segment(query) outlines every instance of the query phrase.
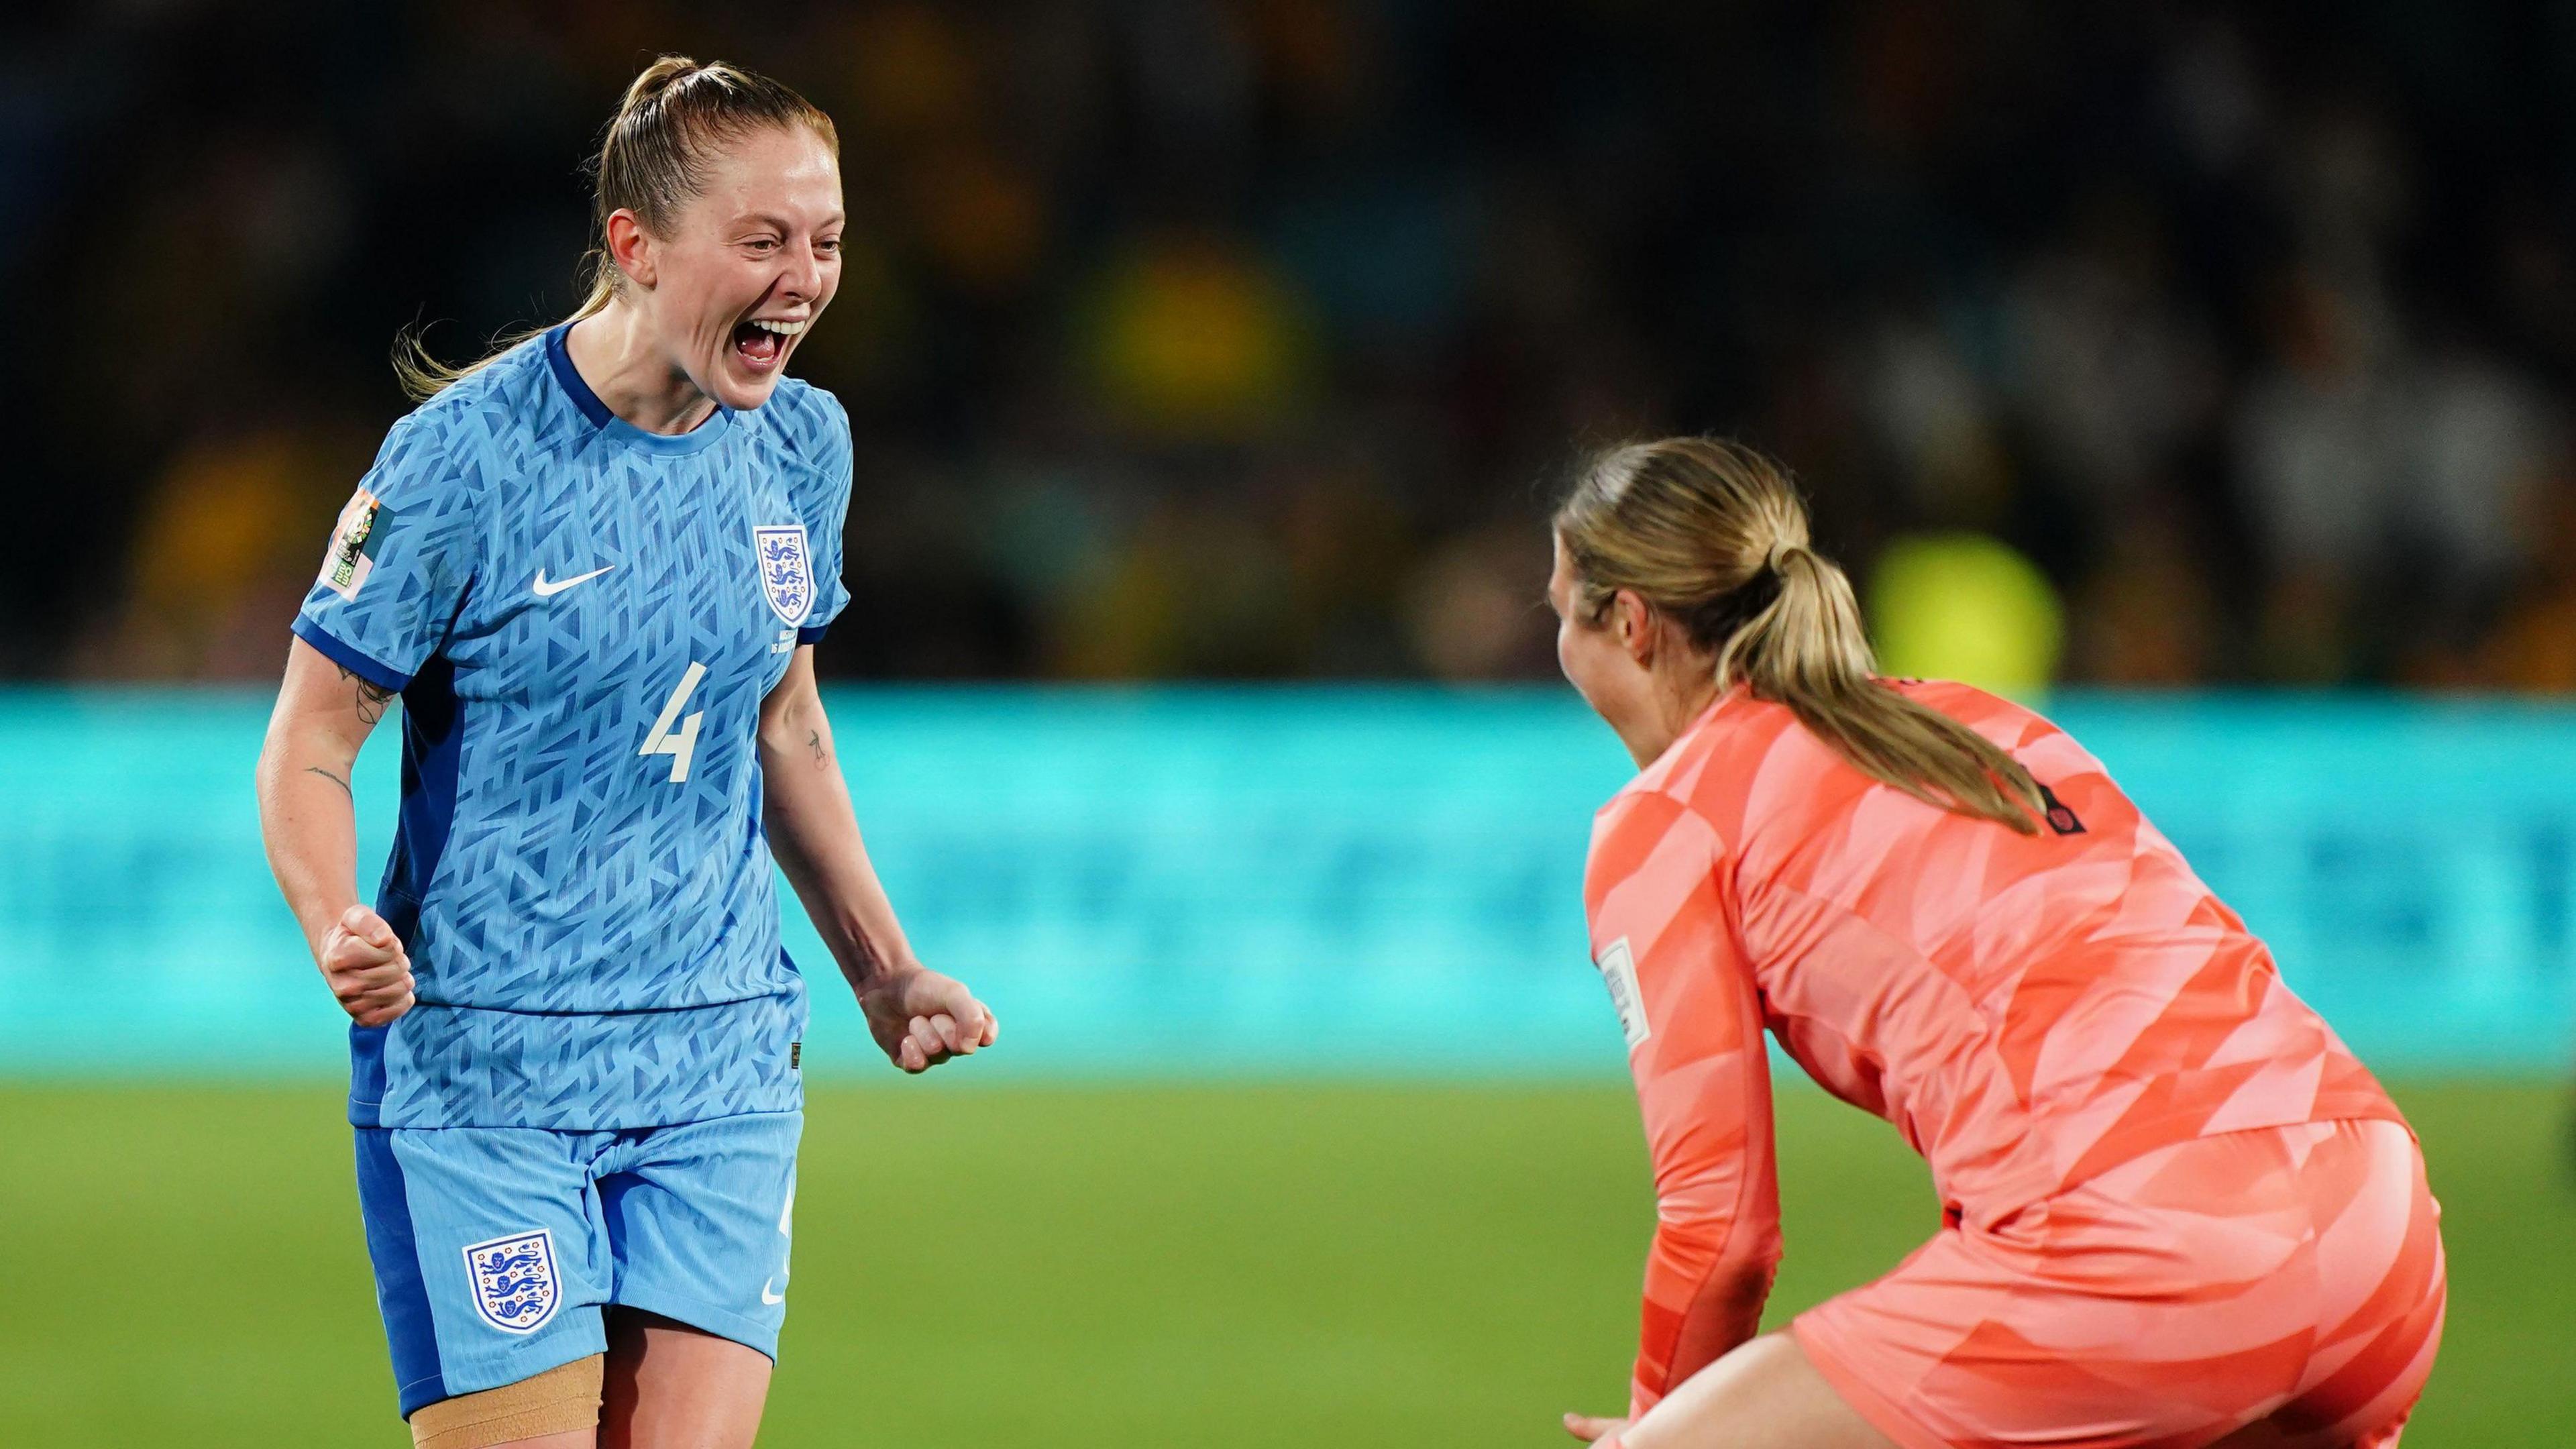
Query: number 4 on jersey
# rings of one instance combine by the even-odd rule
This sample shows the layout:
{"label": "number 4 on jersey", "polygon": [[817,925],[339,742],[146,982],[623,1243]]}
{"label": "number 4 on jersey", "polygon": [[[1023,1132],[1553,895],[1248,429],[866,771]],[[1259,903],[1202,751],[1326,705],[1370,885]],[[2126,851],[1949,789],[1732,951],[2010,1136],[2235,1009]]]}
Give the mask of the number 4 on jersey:
{"label": "number 4 on jersey", "polygon": [[[687,781],[703,711],[690,712],[683,721],[679,719],[681,711],[706,672],[706,665],[692,661],[682,679],[667,700],[639,752],[643,758],[665,753],[673,757],[669,779],[672,784]],[[674,721],[679,721],[680,729],[673,731]]]}

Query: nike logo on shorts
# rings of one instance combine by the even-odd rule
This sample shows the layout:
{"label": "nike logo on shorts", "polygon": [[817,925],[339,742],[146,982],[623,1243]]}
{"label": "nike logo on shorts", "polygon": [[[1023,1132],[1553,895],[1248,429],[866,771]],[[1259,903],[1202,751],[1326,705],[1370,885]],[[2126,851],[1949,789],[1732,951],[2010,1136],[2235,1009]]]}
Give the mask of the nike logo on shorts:
{"label": "nike logo on shorts", "polygon": [[612,570],[614,565],[599,568],[583,574],[551,582],[546,577],[541,567],[534,580],[533,591],[537,597],[548,597]]}
{"label": "nike logo on shorts", "polygon": [[764,1305],[778,1305],[784,1302],[783,1295],[773,1291],[774,1279],[765,1281],[761,1296],[761,1300]]}

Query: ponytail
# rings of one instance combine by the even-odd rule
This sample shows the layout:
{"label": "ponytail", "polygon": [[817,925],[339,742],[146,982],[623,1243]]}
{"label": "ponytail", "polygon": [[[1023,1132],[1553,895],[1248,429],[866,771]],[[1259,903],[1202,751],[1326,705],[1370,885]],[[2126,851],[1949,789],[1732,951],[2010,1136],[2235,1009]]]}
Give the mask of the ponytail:
{"label": "ponytail", "polygon": [[566,319],[504,335],[481,359],[459,366],[443,363],[425,348],[418,326],[398,332],[390,361],[406,394],[422,402],[536,335],[603,312],[619,294],[624,278],[606,249],[606,221],[616,210],[630,210],[647,232],[667,237],[682,210],[705,190],[711,157],[727,142],[764,127],[808,126],[837,155],[837,131],[827,115],[786,85],[721,62],[699,63],[685,56],[662,55],[630,83],[589,167],[594,178],[593,244],[581,263],[588,284],[585,299]]}
{"label": "ponytail", "polygon": [[581,304],[562,321],[527,327],[498,336],[484,357],[459,365],[446,364],[427,349],[424,340],[426,326],[403,327],[396,335],[390,362],[404,393],[417,402],[425,402],[452,385],[491,364],[512,349],[560,325],[576,322],[604,311],[616,294],[614,266],[607,262],[604,250],[595,248],[585,256],[582,269],[590,278],[590,290]]}
{"label": "ponytail", "polygon": [[1720,439],[1678,438],[1614,448],[1585,468],[1554,519],[1578,584],[1578,599],[1596,619],[1624,589],[1678,622],[1696,646],[1714,653],[1717,684],[1787,706],[1807,729],[1862,773],[1936,806],[2034,834],[2045,807],[2041,788],[2023,765],[1979,733],[1879,681],[1853,589],[1842,569],[1810,548],[1807,513],[1783,469],[1753,450]]}

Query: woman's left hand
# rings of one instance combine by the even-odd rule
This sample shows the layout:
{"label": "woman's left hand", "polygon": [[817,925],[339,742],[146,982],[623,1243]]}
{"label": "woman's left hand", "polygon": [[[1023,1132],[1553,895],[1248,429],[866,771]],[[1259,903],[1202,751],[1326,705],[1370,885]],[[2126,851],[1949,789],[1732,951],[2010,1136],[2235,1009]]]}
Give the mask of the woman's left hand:
{"label": "woman's left hand", "polygon": [[1626,1418],[1597,1417],[1568,1413],[1563,1416],[1564,1427],[1574,1437],[1587,1443],[1596,1443],[1619,1435],[1627,1429],[1629,1422]]}
{"label": "woman's left hand", "polygon": [[879,973],[857,988],[857,998],[876,1042],[894,1064],[909,1073],[920,1073],[954,1056],[969,1055],[997,1040],[998,1024],[991,1011],[954,978],[920,967]]}

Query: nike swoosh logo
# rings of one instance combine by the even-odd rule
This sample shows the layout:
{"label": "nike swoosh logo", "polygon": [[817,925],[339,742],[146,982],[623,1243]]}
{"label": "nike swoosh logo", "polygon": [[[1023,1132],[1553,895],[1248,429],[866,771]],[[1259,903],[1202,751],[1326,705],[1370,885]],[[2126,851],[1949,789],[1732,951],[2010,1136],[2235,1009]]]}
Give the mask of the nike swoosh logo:
{"label": "nike swoosh logo", "polygon": [[534,580],[533,591],[537,597],[548,597],[607,572],[616,567],[612,565],[602,567],[583,574],[551,582],[546,577],[541,567]]}
{"label": "nike swoosh logo", "polygon": [[772,1291],[774,1279],[765,1281],[761,1296],[761,1300],[764,1305],[778,1305],[784,1302],[783,1295]]}

